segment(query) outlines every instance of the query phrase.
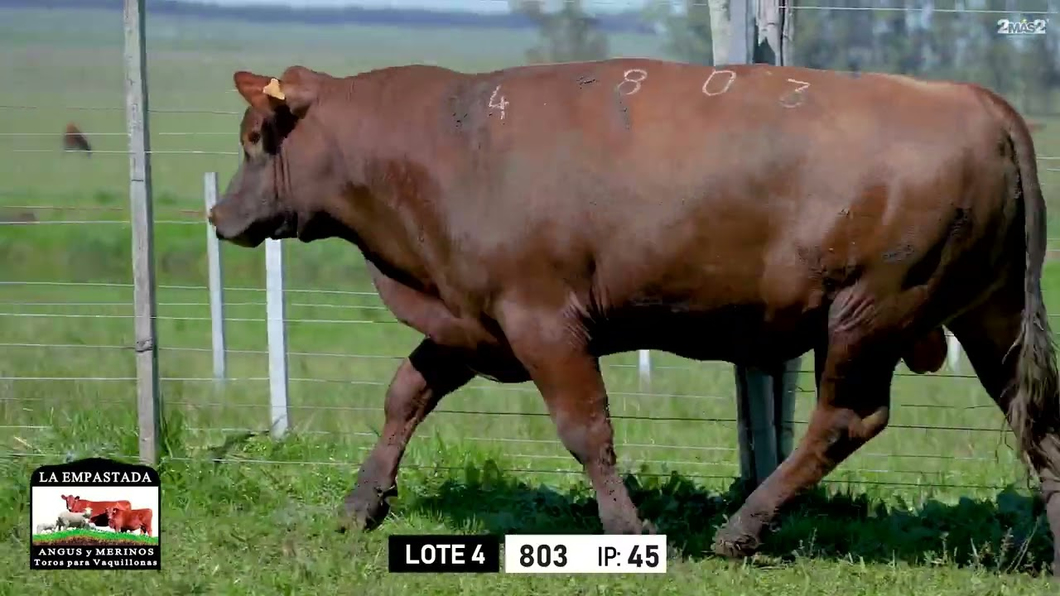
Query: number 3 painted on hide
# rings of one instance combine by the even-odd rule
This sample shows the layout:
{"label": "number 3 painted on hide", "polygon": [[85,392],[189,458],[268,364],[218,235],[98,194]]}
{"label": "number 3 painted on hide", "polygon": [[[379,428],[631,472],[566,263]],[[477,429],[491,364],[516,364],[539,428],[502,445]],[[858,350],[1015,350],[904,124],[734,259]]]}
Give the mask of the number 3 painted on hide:
{"label": "number 3 painted on hide", "polygon": [[805,91],[809,88],[810,83],[789,78],[787,81],[798,86],[785,95],[781,96],[780,101],[781,105],[786,108],[793,108],[802,105],[805,101],[806,96]]}

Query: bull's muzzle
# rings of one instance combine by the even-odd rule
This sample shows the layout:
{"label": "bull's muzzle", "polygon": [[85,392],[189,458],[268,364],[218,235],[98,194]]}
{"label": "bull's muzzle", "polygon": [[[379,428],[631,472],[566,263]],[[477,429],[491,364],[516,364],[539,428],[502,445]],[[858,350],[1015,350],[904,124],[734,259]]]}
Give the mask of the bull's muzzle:
{"label": "bull's muzzle", "polygon": [[238,221],[240,217],[233,217],[220,203],[210,209],[207,219],[214,228],[216,237],[221,240],[230,242],[239,246],[251,248],[258,246],[264,241],[265,235],[261,234],[253,222]]}

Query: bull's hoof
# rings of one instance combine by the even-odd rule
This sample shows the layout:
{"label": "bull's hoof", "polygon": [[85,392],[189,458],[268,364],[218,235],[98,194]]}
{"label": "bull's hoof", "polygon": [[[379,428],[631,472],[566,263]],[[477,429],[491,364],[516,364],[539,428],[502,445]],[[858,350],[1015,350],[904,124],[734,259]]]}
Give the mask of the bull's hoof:
{"label": "bull's hoof", "polygon": [[635,512],[631,515],[602,516],[601,518],[604,534],[611,535],[633,535],[654,534],[658,533],[656,527],[649,521],[641,521]]}
{"label": "bull's hoof", "polygon": [[720,556],[733,559],[737,559],[749,557],[757,551],[761,543],[758,537],[741,529],[724,526],[715,535],[712,548],[714,553]]}
{"label": "bull's hoof", "polygon": [[642,527],[641,534],[648,535],[654,535],[658,534],[658,529],[656,525],[652,522],[647,520],[642,521]]}
{"label": "bull's hoof", "polygon": [[338,531],[344,533],[348,531],[371,531],[378,527],[389,513],[390,507],[388,499],[397,495],[397,488],[396,484],[382,491],[369,483],[360,484],[345,497],[343,510],[340,514],[340,521]]}

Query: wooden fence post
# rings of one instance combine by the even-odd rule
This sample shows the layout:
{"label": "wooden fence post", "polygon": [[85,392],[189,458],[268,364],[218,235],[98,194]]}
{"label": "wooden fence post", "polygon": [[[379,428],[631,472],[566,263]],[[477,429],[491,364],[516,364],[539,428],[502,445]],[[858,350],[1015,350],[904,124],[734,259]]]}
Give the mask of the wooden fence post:
{"label": "wooden fence post", "polygon": [[153,218],[145,36],[145,0],[124,0],[124,45],[126,120],[129,143],[130,209],[132,245],[132,268],[134,291],[135,349],[137,392],[139,458],[145,465],[157,465],[161,430],[156,316],[157,312],[153,233]]}

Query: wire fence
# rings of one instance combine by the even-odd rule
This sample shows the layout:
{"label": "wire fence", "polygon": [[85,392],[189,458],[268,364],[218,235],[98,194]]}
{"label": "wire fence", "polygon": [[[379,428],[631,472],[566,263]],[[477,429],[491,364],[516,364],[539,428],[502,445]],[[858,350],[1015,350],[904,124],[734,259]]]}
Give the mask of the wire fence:
{"label": "wire fence", "polygon": [[[217,443],[217,435],[273,431],[277,417],[269,386],[277,379],[268,359],[277,351],[268,329],[270,323],[283,325],[282,356],[286,362],[283,416],[291,434],[307,440],[320,457],[291,459],[230,454],[219,459],[246,465],[312,465],[356,468],[378,438],[385,391],[397,366],[416,342],[416,335],[393,318],[371,286],[354,249],[287,246],[287,273],[298,285],[279,290],[281,317],[269,317],[270,299],[260,252],[225,252],[226,276],[214,287],[204,266],[210,230],[204,219],[206,208],[185,202],[154,205],[161,273],[183,283],[158,282],[157,315],[163,408],[183,414],[192,443],[204,449]],[[81,278],[75,254],[61,270],[65,277],[48,278],[48,271],[0,281],[0,443],[10,447],[4,457],[65,458],[45,437],[61,433],[55,417],[72,395],[95,404],[125,408],[136,403],[133,284],[114,274]],[[965,361],[952,361],[946,370],[930,375],[896,373],[893,422],[885,433],[828,478],[832,483],[919,489],[997,490],[1016,478],[1018,457],[1006,444],[1004,422]],[[647,360],[626,354],[604,359],[621,464],[646,476],[666,476],[674,469],[690,479],[730,480],[740,476],[735,386],[731,367],[652,353]],[[444,400],[414,439],[414,447],[440,440],[500,454],[510,465],[501,470],[519,474],[581,474],[556,437],[547,413],[533,385],[504,385],[479,379]],[[43,200],[43,193],[0,187],[0,227],[57,228],[55,232],[25,230],[15,241],[28,243],[12,254],[26,259],[38,244],[47,255],[55,242],[70,241],[68,252],[99,250],[98,259],[130,256],[111,247],[114,237],[131,246],[128,231],[99,231],[96,226],[131,228],[130,209],[122,194],[97,200],[62,192]],[[231,149],[242,112],[231,89],[216,89],[215,106],[150,108],[151,122],[173,116],[226,116],[207,121],[218,130],[156,130],[151,140],[201,143],[183,148],[149,149],[138,153],[159,157],[154,166],[171,169],[198,185],[203,173],[220,169],[213,162],[234,164],[240,153]],[[101,165],[71,162],[59,142],[65,133],[41,128],[0,132],[0,153],[15,159],[50,160],[56,176]],[[0,101],[0,114],[83,112],[122,115],[126,106],[35,104],[15,99]],[[112,127],[88,128],[84,136],[108,145],[90,155],[126,159],[138,152],[117,146],[130,138],[115,119]],[[797,371],[795,428],[805,427],[815,394],[811,369],[805,360]],[[1039,155],[1040,174],[1047,185],[1060,184],[1060,154]],[[464,469],[412,459],[406,466],[443,471]],[[799,10],[865,11],[860,7],[800,6]],[[342,286],[308,287],[335,278],[341,271],[349,281]],[[935,12],[998,13],[1002,11],[935,8]],[[306,262],[331,275],[300,272]],[[1050,254],[1060,253],[1060,238],[1050,239]],[[335,462],[334,444],[350,458]],[[222,296],[222,320],[213,310]],[[250,280],[229,286],[225,277]],[[206,157],[211,163],[176,163]],[[224,368],[219,374],[216,360],[219,348]],[[998,479],[998,469],[1011,469],[1011,475]],[[907,11],[898,6],[879,11]]]}

